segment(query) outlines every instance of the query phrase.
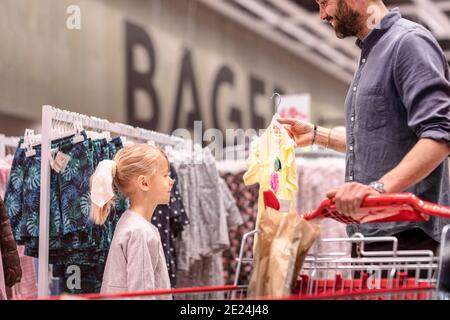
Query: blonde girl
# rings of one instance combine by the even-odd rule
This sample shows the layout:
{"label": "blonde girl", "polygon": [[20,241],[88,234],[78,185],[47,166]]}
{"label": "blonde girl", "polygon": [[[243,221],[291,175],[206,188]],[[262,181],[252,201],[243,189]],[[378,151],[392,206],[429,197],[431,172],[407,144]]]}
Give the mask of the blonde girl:
{"label": "blonde girl", "polygon": [[130,207],[121,217],[116,227],[111,246],[108,255],[104,272],[101,293],[134,292],[164,289],[170,289],[170,282],[164,254],[158,229],[150,223],[157,204],[169,204],[171,190],[174,182],[170,177],[169,164],[166,156],[158,148],[145,144],[137,144],[120,150],[113,160],[107,160],[100,162],[92,178],[91,185],[91,198],[92,202],[91,217],[96,224],[104,224],[114,204],[114,190],[118,190],[130,199]]}

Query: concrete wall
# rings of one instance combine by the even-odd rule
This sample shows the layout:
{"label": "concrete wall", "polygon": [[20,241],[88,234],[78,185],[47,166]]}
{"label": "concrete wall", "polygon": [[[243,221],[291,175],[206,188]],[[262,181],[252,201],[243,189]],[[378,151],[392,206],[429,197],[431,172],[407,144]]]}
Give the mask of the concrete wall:
{"label": "concrete wall", "polygon": [[[243,128],[252,127],[254,116],[264,117],[266,125],[270,120],[272,112],[270,97],[275,88],[282,88],[286,94],[310,93],[312,97],[312,120],[335,124],[343,124],[343,106],[347,85],[319,71],[302,60],[245,29],[194,0],[38,0],[1,0],[0,5],[0,115],[4,121],[12,117],[24,120],[24,128],[31,121],[40,121],[41,105],[46,104],[115,121],[127,122],[130,118],[130,111],[143,126],[169,133],[173,128],[175,117],[177,126],[184,127],[188,122],[188,114],[196,104],[200,109],[200,117],[206,127],[213,127],[212,102],[214,84],[219,68],[226,66],[233,71],[234,85],[223,85],[217,95],[219,124],[220,128],[230,128],[238,126],[229,119],[231,107],[235,106],[241,112]],[[148,51],[136,45],[132,52],[134,70],[145,72],[151,69],[156,70],[150,82],[159,100],[156,106],[145,91],[133,90],[135,104],[131,106],[127,99],[127,90],[134,89],[127,77],[125,22],[144,29],[154,48],[155,65],[151,66]],[[190,59],[198,94],[198,104],[192,98],[192,87],[189,81],[185,83],[177,96],[183,56],[187,49],[190,53]],[[69,30],[65,24],[70,15],[66,12],[68,5],[79,5],[81,12],[81,30]],[[250,78],[259,80],[264,86],[264,91],[256,94],[250,87]],[[156,108],[160,111],[156,125],[150,126]],[[0,131],[9,134],[8,128],[1,126]],[[249,109],[253,98],[254,110]],[[176,111],[177,97],[180,110]]]}

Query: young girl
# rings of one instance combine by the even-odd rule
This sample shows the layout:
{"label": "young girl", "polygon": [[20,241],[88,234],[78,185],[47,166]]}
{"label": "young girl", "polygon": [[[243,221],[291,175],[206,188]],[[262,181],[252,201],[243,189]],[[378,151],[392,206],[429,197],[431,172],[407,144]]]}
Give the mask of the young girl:
{"label": "young girl", "polygon": [[[114,203],[114,186],[130,199],[130,207],[121,217],[116,227],[106,264],[102,284],[101,293],[132,292],[165,289],[170,289],[170,282],[164,254],[158,229],[150,222],[157,204],[169,204],[171,190],[174,182],[169,175],[169,164],[165,155],[158,148],[145,144],[139,144],[121,149],[113,160],[107,160],[100,162],[92,178],[91,187],[91,198],[92,202],[91,217],[96,224],[104,224]],[[171,296],[164,296],[166,300]]]}

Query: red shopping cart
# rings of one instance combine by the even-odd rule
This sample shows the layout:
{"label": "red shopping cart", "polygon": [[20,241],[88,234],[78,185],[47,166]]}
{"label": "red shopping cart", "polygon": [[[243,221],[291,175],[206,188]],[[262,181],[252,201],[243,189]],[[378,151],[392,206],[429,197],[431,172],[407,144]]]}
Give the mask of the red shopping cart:
{"label": "red shopping cart", "polygon": [[[432,251],[422,250],[398,250],[398,240],[394,237],[365,237],[361,234],[356,234],[348,238],[336,238],[319,240],[327,243],[339,242],[358,246],[359,257],[351,257],[349,252],[314,252],[306,257],[292,294],[288,299],[400,299],[404,300],[414,299],[419,300],[436,298],[438,293],[436,289],[441,273],[442,260],[447,247],[450,242],[448,235],[449,225],[443,229],[441,245],[441,254],[436,257]],[[346,224],[355,224],[371,222],[412,221],[426,221],[431,215],[450,219],[450,208],[436,205],[422,200],[411,194],[404,193],[366,197],[357,213],[350,217],[337,211],[334,201],[329,199],[322,202],[318,209],[301,216],[308,220],[331,218]],[[237,286],[242,263],[252,263],[252,258],[243,256],[245,242],[258,232],[255,230],[244,235],[239,256],[237,260],[238,264],[234,285]],[[364,251],[364,244],[371,242],[387,242],[392,244],[392,249],[388,251]]]}
{"label": "red shopping cart", "polygon": [[324,218],[331,218],[346,224],[355,224],[373,222],[417,221],[427,221],[430,215],[445,218],[450,218],[450,207],[441,206],[425,201],[410,193],[394,193],[392,194],[376,196],[367,196],[364,200],[361,206],[356,213],[350,216],[343,214],[337,210],[333,199],[324,200],[316,210],[302,215],[305,219],[310,220]]}

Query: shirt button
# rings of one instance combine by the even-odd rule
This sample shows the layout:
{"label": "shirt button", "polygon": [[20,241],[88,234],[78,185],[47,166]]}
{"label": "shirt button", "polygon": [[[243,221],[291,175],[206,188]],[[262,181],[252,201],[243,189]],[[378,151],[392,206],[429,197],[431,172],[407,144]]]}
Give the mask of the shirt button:
{"label": "shirt button", "polygon": [[365,57],[363,60],[362,58],[362,63],[365,63],[366,61]]}
{"label": "shirt button", "polygon": [[353,150],[353,146],[350,146],[349,148],[352,152]]}
{"label": "shirt button", "polygon": [[355,93],[357,89],[356,85],[354,88],[353,86],[353,90]]}
{"label": "shirt button", "polygon": [[352,123],[355,119],[354,117],[351,117],[351,118]]}
{"label": "shirt button", "polygon": [[351,181],[353,181],[353,176],[350,176],[349,179]]}

